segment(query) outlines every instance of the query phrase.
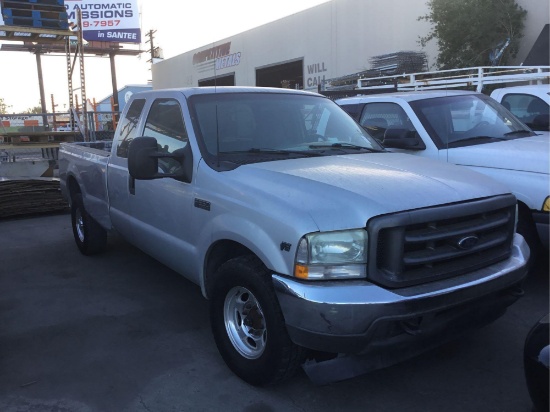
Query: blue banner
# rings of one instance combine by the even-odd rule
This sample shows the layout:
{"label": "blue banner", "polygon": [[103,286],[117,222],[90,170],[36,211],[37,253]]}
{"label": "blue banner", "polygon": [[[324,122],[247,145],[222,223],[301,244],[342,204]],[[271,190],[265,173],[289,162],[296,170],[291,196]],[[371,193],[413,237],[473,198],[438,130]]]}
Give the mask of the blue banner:
{"label": "blue banner", "polygon": [[65,5],[68,15],[68,20],[76,25],[77,21],[77,9],[80,9],[82,13],[82,26],[83,38],[88,41],[116,42],[123,43],[141,43],[141,32],[139,22],[139,14],[137,4],[137,0],[123,0],[119,2],[104,0],[65,0]]}

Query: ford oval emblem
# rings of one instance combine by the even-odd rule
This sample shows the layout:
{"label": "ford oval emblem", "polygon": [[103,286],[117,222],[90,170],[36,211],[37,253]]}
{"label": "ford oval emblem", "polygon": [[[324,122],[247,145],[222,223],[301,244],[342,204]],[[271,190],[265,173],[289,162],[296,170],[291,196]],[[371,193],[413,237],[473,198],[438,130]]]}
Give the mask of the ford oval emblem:
{"label": "ford oval emblem", "polygon": [[468,250],[473,248],[479,242],[479,238],[478,237],[474,235],[470,235],[460,239],[457,243],[457,245],[460,249],[464,250]]}

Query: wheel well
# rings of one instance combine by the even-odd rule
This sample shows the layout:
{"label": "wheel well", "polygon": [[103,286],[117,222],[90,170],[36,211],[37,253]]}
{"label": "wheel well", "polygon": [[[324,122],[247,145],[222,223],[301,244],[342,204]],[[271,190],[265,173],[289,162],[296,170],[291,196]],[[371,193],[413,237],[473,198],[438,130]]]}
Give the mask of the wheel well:
{"label": "wheel well", "polygon": [[532,217],[531,209],[524,203],[520,201],[518,201],[518,220],[522,220],[523,221],[525,225],[531,226],[534,228],[535,224]]}
{"label": "wheel well", "polygon": [[530,208],[523,202],[518,200],[518,212],[519,214],[523,213],[527,213],[530,214]]}
{"label": "wheel well", "polygon": [[538,251],[542,248],[542,241],[538,233],[535,222],[533,218],[532,213],[528,206],[520,201],[518,201],[518,219],[517,232],[522,235],[529,246],[531,250],[531,255],[533,259],[538,255]]}
{"label": "wheel well", "polygon": [[206,297],[211,296],[211,281],[218,268],[224,263],[233,258],[245,255],[254,254],[251,250],[237,242],[228,240],[218,241],[218,242],[211,246],[206,258],[204,275],[205,279],[204,281]]}
{"label": "wheel well", "polygon": [[71,200],[73,199],[74,195],[75,195],[82,192],[78,184],[76,179],[72,176],[69,176],[67,180],[67,184],[69,195]]}

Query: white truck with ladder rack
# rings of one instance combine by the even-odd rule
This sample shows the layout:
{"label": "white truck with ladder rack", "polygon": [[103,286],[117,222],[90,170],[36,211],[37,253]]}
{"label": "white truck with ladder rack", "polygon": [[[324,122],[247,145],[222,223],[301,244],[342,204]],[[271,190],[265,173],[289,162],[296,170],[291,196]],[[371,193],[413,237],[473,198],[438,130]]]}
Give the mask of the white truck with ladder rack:
{"label": "white truck with ladder rack", "polygon": [[[542,245],[548,250],[549,240],[550,183],[549,166],[550,140],[546,132],[535,130],[534,124],[548,129],[548,111],[550,66],[514,67],[481,67],[370,78],[357,78],[353,90],[354,96],[335,100],[341,106],[388,149],[463,165],[489,176],[507,185],[518,198],[519,216],[518,231],[523,234],[534,252]],[[527,99],[525,95],[529,91],[536,92],[542,106],[536,114],[522,107]],[[526,86],[497,88],[490,97],[481,93],[484,86],[534,83],[538,84]],[[331,86],[325,87],[325,94],[344,93],[346,85],[340,85],[334,79]],[[451,89],[476,87],[476,91],[460,91]],[[515,104],[508,109],[496,100]],[[529,125],[522,122],[528,115],[532,119]]]}

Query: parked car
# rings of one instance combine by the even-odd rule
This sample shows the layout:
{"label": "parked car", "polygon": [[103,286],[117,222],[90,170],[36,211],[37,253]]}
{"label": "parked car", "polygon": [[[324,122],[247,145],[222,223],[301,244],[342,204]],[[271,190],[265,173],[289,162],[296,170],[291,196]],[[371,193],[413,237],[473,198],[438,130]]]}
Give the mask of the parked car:
{"label": "parked car", "polygon": [[56,131],[74,131],[78,131],[79,130],[78,126],[75,125],[74,128],[74,130],[73,129],[70,125],[61,125],[63,126],[58,126],[56,127]]}
{"label": "parked car", "polygon": [[335,101],[340,105],[387,148],[395,152],[407,153],[467,167],[484,174],[508,186],[518,199],[519,212],[518,231],[525,237],[534,253],[541,245],[548,250],[550,226],[550,180],[549,176],[550,138],[539,136],[492,98],[481,93],[462,91],[433,90],[418,92],[407,92],[360,96],[341,99]]}

